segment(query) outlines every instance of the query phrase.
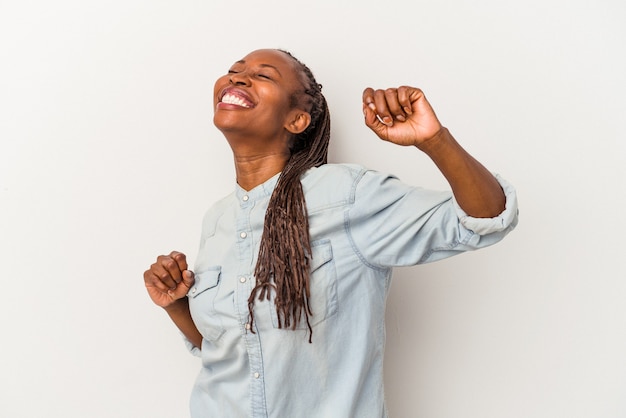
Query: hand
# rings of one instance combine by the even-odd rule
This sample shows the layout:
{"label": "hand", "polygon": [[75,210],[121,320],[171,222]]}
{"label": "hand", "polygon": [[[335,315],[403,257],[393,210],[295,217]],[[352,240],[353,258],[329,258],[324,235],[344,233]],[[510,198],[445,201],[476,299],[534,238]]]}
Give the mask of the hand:
{"label": "hand", "polygon": [[174,251],[167,255],[162,255],[158,257],[156,262],[151,265],[150,269],[144,272],[144,282],[149,295],[153,302],[160,307],[166,308],[177,300],[185,297],[191,287],[195,281],[193,272],[188,269],[186,257],[183,253]]}
{"label": "hand", "polygon": [[365,117],[365,124],[371,129],[382,139],[400,145],[407,146],[411,145],[420,146],[433,137],[441,130],[442,126],[429,103],[420,89],[407,86],[403,86],[396,88],[389,88],[385,90],[374,90],[370,88],[366,88],[363,93],[363,109]]}

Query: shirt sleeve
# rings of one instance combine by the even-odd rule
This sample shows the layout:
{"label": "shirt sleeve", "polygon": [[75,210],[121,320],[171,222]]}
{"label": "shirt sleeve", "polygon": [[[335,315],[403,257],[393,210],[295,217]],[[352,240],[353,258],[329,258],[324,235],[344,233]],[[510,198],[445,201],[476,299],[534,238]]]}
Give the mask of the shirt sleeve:
{"label": "shirt sleeve", "polygon": [[474,218],[467,215],[454,200],[451,192],[434,191],[406,185],[393,176],[366,170],[354,183],[353,188],[352,204],[346,215],[346,227],[354,248],[363,262],[375,268],[383,268],[413,265],[435,261],[461,253],[489,246],[501,240],[516,226],[518,210],[515,189],[497,174],[496,177],[506,196],[505,211],[493,218]]}
{"label": "shirt sleeve", "polygon": [[190,340],[185,337],[181,332],[180,334],[183,339],[185,345],[191,354],[197,357],[201,357],[201,349],[192,344]]}
{"label": "shirt sleeve", "polygon": [[515,226],[517,223],[518,210],[517,197],[514,187],[499,175],[495,173],[495,176],[503,190],[506,198],[505,207],[504,212],[493,218],[477,218],[467,215],[454,199],[454,203],[458,216],[462,225],[469,230],[480,235],[486,235],[505,230],[511,225]]}

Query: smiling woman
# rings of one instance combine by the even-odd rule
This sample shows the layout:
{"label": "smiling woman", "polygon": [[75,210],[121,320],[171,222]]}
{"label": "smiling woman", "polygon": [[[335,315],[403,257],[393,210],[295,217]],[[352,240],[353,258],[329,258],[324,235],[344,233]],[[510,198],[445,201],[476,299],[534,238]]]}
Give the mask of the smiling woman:
{"label": "smiling woman", "polygon": [[184,336],[191,351],[202,358],[202,367],[191,396],[192,417],[226,416],[277,417],[385,417],[382,364],[383,360],[385,300],[393,267],[429,262],[497,243],[517,224],[517,207],[514,189],[500,177],[494,176],[460,146],[438,120],[421,90],[411,87],[363,90],[364,123],[381,139],[401,145],[418,147],[431,158],[451,185],[452,192],[429,191],[400,183],[396,178],[355,165],[326,164],[331,120],[321,88],[307,67],[284,50],[253,51],[231,67],[228,73],[216,80],[214,92],[214,125],[223,133],[233,152],[237,179],[234,192],[209,209],[203,222],[200,250],[193,271],[188,267],[185,255],[176,251],[159,257],[144,274],[144,283],[153,302],[164,308]]}
{"label": "smiling woman", "polygon": [[[256,166],[252,172],[272,168],[261,178],[256,173],[249,184],[237,171],[238,183],[249,190],[268,180],[279,171],[283,173],[270,200],[265,221],[266,229],[261,240],[259,258],[255,272],[256,284],[249,298],[250,323],[254,322],[254,301],[258,292],[262,301],[271,287],[276,293],[275,298],[280,324],[295,327],[303,314],[309,325],[309,272],[308,261],[311,253],[306,206],[300,179],[305,170],[326,163],[330,128],[328,117],[320,124],[318,120],[322,114],[318,110],[313,121],[311,109],[314,101],[323,110],[323,115],[328,115],[328,110],[320,88],[310,72],[307,80],[303,80],[297,67],[306,68],[287,53],[274,50],[256,51],[234,65],[226,76],[222,77],[216,82],[215,89],[218,93],[214,119],[215,125],[224,132],[221,120],[225,112],[241,110],[243,118],[261,122],[262,126],[252,126],[250,131],[244,130],[238,125],[238,132],[244,135],[244,140],[249,143],[249,138],[255,138],[256,149],[248,147],[244,150],[232,142],[233,137],[232,130],[226,136],[235,154],[237,170],[252,160]],[[275,160],[270,166],[265,159],[259,165],[256,157],[269,155]],[[224,98],[233,97],[247,105],[225,104]],[[297,136],[308,130],[313,133],[310,142]],[[259,115],[263,112],[268,115],[266,119]],[[268,136],[263,137],[264,127]],[[251,80],[260,80],[253,85]],[[281,168],[277,172],[274,164]],[[313,331],[308,325],[310,336]]]}

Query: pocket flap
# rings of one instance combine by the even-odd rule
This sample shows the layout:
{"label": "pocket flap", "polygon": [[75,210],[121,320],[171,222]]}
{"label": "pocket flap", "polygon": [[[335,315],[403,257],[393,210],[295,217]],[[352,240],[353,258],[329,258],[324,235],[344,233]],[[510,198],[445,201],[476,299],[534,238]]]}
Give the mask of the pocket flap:
{"label": "pocket flap", "polygon": [[189,289],[187,296],[194,298],[196,297],[205,291],[214,287],[218,285],[220,278],[221,270],[221,266],[215,266],[195,274],[195,282],[193,286]]}
{"label": "pocket flap", "polygon": [[312,244],[311,251],[312,249],[312,257],[310,261],[310,271],[312,272],[316,270],[328,262],[333,258],[332,252],[332,248],[329,240],[322,240]]}

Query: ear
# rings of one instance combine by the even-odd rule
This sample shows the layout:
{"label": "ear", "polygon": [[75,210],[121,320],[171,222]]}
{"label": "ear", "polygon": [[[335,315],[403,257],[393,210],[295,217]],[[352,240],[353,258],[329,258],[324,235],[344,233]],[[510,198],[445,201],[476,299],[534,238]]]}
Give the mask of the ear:
{"label": "ear", "polygon": [[290,133],[295,135],[303,132],[309,125],[311,121],[311,117],[309,113],[299,109],[294,109],[287,121],[285,127]]}

